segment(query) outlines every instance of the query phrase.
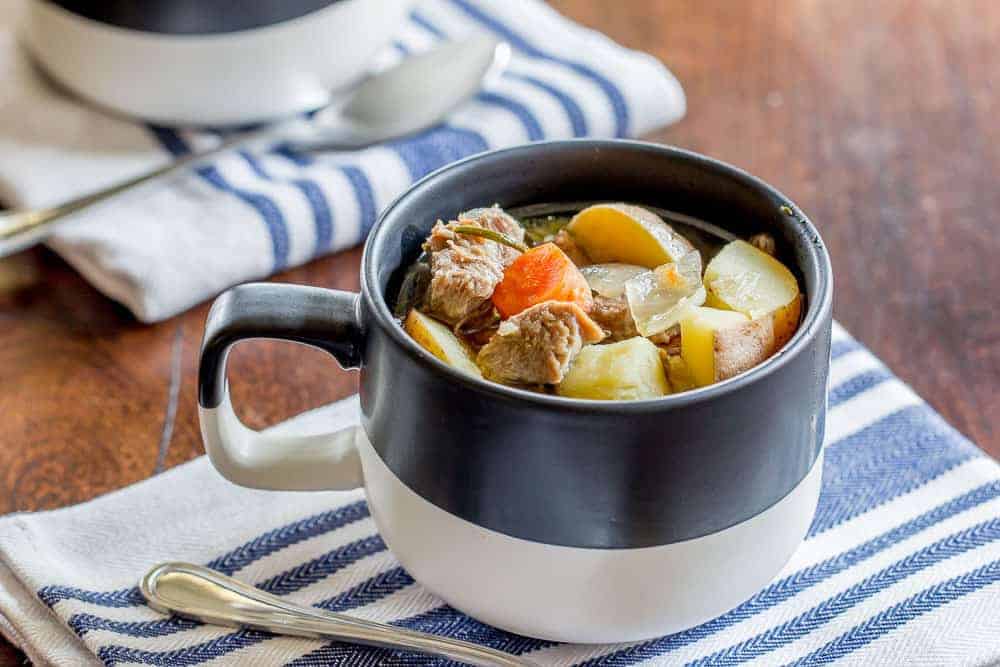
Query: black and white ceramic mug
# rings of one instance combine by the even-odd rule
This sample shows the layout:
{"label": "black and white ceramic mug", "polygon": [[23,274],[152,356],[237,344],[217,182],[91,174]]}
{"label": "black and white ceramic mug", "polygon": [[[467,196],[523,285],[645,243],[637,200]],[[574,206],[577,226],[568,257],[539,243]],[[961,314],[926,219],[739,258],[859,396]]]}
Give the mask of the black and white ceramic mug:
{"label": "black and white ceramic mug", "polygon": [[[807,532],[819,496],[830,345],[832,285],[830,261],[816,229],[791,201],[758,179],[718,161],[673,148],[635,142],[583,140],[532,144],[478,155],[442,169],[413,186],[384,212],[364,248],[360,294],[302,286],[262,284],[241,285],[220,296],[209,314],[200,364],[199,395],[202,432],[212,464],[234,483],[266,489],[342,489],[364,486],[375,522],[390,549],[415,579],[456,608],[485,622],[524,635],[573,642],[628,642],[683,630],[729,610],[759,590],[778,573]],[[448,367],[417,345],[393,318],[391,304],[401,271],[419,254],[421,242],[436,219],[494,202],[508,208],[541,202],[631,201],[712,222],[741,237],[769,231],[801,282],[807,301],[798,333],[772,359],[734,378],[687,393],[634,402],[600,402],[537,394],[472,378]],[[362,428],[324,436],[275,438],[246,428],[232,412],[225,376],[226,355],[233,344],[254,337],[286,339],[319,347],[360,373]]]}

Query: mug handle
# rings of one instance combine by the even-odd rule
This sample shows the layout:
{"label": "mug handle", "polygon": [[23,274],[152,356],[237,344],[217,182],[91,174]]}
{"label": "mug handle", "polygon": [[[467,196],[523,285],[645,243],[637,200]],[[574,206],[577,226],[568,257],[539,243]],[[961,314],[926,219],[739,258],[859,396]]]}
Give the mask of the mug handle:
{"label": "mug handle", "polygon": [[221,475],[236,484],[252,488],[276,490],[343,490],[357,488],[363,484],[359,455],[355,446],[357,425],[320,435],[275,434],[257,431],[246,426],[233,411],[228,388],[226,367],[229,350],[239,341],[255,338],[281,339],[313,346],[329,352],[344,369],[359,368],[364,334],[358,310],[358,293],[289,284],[251,283],[232,288],[215,299],[207,318],[199,365],[198,380],[199,417],[204,444],[211,462]]}

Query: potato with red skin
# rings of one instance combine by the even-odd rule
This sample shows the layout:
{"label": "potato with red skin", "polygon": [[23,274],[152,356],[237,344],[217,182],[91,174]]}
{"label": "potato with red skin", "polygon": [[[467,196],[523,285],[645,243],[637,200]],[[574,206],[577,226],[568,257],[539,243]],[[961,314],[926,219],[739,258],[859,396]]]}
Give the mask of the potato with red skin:
{"label": "potato with red skin", "polygon": [[471,353],[462,340],[455,336],[449,328],[440,322],[412,308],[404,322],[404,328],[417,343],[440,360],[462,372],[475,377],[481,377],[481,373],[478,368]]}
{"label": "potato with red skin", "polygon": [[763,362],[770,356],[774,346],[773,322],[771,318],[752,320],[744,314],[736,311],[704,307],[689,307],[680,323],[681,337],[681,357],[695,385],[706,386],[733,377]]}
{"label": "potato with red skin", "polygon": [[708,264],[704,272],[704,283],[708,293],[705,304],[712,307],[741,312],[753,320],[769,319],[774,334],[772,347],[767,353],[772,354],[784,345],[793,335],[798,327],[802,306],[802,297],[796,277],[785,265],[771,255],[742,240],[735,240],[726,245]]}
{"label": "potato with red skin", "polygon": [[504,319],[511,317],[534,305],[548,301],[575,303],[587,313],[592,308],[593,300],[591,289],[584,276],[569,257],[553,243],[544,243],[522,254],[506,268],[503,278],[494,291],[492,297],[493,304]]}

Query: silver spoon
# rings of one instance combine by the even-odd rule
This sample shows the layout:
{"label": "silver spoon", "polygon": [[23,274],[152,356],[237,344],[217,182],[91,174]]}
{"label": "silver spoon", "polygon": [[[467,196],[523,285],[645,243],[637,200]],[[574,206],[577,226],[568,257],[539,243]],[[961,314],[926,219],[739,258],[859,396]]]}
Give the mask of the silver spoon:
{"label": "silver spoon", "polygon": [[400,64],[364,81],[346,99],[333,102],[316,113],[309,128],[286,123],[235,136],[210,149],[181,156],[160,167],[91,193],[50,207],[16,210],[0,213],[0,258],[41,242],[51,232],[52,224],[73,213],[166,175],[196,164],[227,150],[264,139],[288,141],[296,150],[357,149],[423,130],[440,122],[446,114],[478,92],[487,78],[497,75],[506,66],[510,51],[508,44],[484,36],[471,39],[445,43],[425,53],[408,58]]}
{"label": "silver spoon", "polygon": [[172,562],[155,566],[141,580],[140,589],[150,607],[159,612],[228,627],[242,627],[284,635],[312,638],[321,638],[405,651],[422,653],[479,666],[536,667],[534,662],[476,644],[388,625],[292,603],[204,567],[186,563]]}

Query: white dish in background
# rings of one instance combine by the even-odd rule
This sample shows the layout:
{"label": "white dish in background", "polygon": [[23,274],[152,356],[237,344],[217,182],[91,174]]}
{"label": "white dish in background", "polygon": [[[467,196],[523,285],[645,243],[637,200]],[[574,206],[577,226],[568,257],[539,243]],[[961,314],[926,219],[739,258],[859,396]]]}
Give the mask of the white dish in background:
{"label": "white dish in background", "polygon": [[[48,0],[31,0],[22,30],[22,41],[47,73],[72,92],[105,108],[153,122],[174,125],[229,125],[259,122],[319,107],[329,102],[330,91],[344,87],[359,78],[376,52],[388,43],[406,15],[414,0],[315,0],[316,9],[272,23],[223,32],[142,30],[89,18]],[[142,6],[143,11],[153,12],[174,6],[192,12],[192,1],[163,0]],[[274,14],[291,11],[278,0],[251,0],[255,3],[274,3]]]}

